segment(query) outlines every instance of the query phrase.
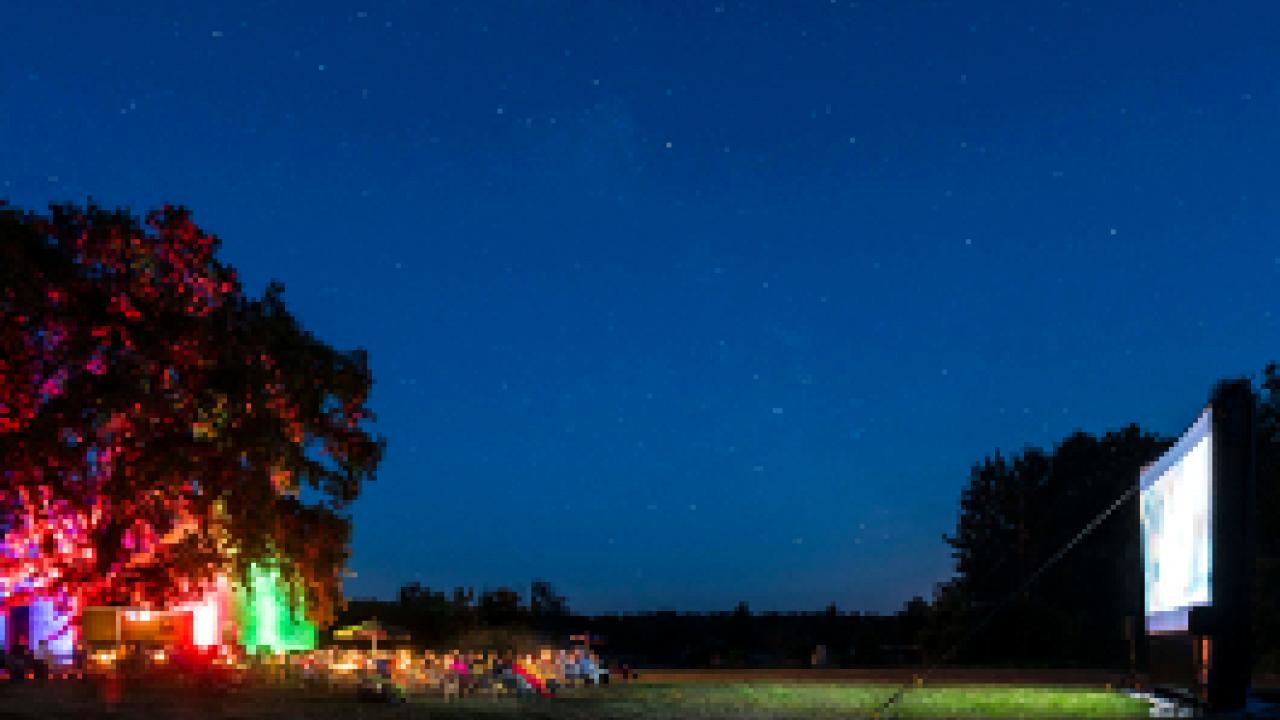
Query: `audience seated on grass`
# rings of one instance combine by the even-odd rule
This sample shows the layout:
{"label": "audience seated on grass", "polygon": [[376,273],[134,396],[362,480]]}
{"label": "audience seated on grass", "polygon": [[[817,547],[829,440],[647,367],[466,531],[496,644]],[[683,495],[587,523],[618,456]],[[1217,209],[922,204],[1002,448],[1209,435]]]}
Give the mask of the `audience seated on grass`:
{"label": "audience seated on grass", "polygon": [[329,687],[356,686],[365,698],[383,694],[387,685],[406,693],[438,695],[447,699],[476,696],[548,697],[563,689],[605,683],[608,672],[594,653],[580,649],[548,648],[532,652],[464,652],[457,650],[441,653],[403,649],[380,650],[327,648],[293,655],[289,664],[298,669],[293,675],[308,684],[321,684]]}

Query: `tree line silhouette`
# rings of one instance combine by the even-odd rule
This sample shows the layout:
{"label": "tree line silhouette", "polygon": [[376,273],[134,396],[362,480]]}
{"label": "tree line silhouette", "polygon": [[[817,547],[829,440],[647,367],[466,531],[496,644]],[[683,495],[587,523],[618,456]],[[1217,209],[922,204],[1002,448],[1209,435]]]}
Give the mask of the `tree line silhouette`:
{"label": "tree line silhouette", "polygon": [[[744,602],[732,611],[705,613],[662,612],[603,615],[575,614],[544,580],[533,584],[528,605],[510,588],[476,595],[458,588],[451,596],[416,585],[406,586],[395,601],[352,601],[342,619],[350,621],[376,616],[407,628],[428,644],[455,645],[465,639],[494,641],[476,634],[484,628],[560,642],[584,630],[604,636],[606,654],[646,666],[808,666],[820,659],[814,650],[823,645],[826,664],[838,666],[907,665],[941,660],[958,665],[1128,669],[1130,649],[1125,623],[1131,623],[1139,669],[1145,664],[1141,554],[1136,496],[1126,501],[1022,593],[1018,591],[1037,569],[1136,483],[1142,466],[1153,461],[1176,441],[1132,425],[1096,436],[1076,431],[1051,449],[1028,447],[1016,453],[993,452],[973,465],[960,497],[955,530],[943,537],[955,560],[954,577],[938,585],[931,599],[913,598],[892,614],[842,612],[833,605],[820,612],[752,613]],[[1257,460],[1258,556],[1255,593],[1255,666],[1262,670],[1280,670],[1280,619],[1272,611],[1280,602],[1280,483],[1280,371],[1273,363],[1264,368],[1257,390]]]}
{"label": "tree line silhouette", "polygon": [[[546,581],[534,581],[527,601],[508,587],[480,593],[457,587],[450,594],[414,584],[405,585],[394,600],[355,599],[339,615],[339,626],[373,620],[408,631],[416,644],[438,649],[517,649],[549,643],[563,645],[589,634],[608,657],[643,667],[739,667],[808,666],[818,662],[830,666],[911,664],[919,660],[917,641],[929,619],[928,602],[916,597],[899,613],[887,615],[841,612],[834,604],[815,612],[752,612],[745,601],[729,612],[690,613],[671,610],[643,613],[588,615],[574,612]],[[821,660],[814,653],[820,645],[823,649]]]}

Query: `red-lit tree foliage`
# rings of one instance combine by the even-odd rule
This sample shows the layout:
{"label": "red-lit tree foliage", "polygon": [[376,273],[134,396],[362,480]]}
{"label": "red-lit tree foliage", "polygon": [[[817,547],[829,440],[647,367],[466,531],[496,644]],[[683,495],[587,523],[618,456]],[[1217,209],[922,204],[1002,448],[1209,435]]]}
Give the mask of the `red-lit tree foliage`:
{"label": "red-lit tree foliage", "polygon": [[281,570],[306,590],[308,616],[323,624],[330,619],[339,596],[350,528],[345,510],[375,473],[383,443],[366,428],[372,417],[365,404],[373,381],[363,352],[338,352],[301,328],[282,302],[282,287],[273,283],[261,298],[247,297],[231,268],[217,259],[218,239],[201,231],[182,208],[165,207],[141,221],[127,212],[65,206],[40,216],[0,206],[0,539],[0,594],[13,604],[32,594],[59,597],[69,605],[128,603],[162,606],[194,596],[217,572],[245,573],[248,563],[281,558]]}

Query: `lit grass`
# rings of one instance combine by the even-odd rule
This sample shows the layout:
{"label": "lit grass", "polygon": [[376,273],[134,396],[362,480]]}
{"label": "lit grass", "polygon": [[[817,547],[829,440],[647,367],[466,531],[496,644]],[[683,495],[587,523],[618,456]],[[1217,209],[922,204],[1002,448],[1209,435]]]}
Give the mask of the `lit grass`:
{"label": "lit grass", "polygon": [[[446,702],[438,696],[413,696],[407,705],[372,705],[356,702],[354,690],[239,689],[223,693],[159,687],[126,689],[115,707],[104,707],[102,691],[88,684],[72,683],[15,686],[0,682],[0,720],[83,720],[108,714],[118,720],[152,720],[171,717],[219,720],[500,720],[507,718],[546,720],[754,720],[790,718],[868,718],[897,690],[896,686],[855,683],[740,681],[671,684],[639,683],[566,691],[554,699],[469,697]],[[1122,694],[1083,688],[957,685],[910,688],[883,718],[954,719],[963,720],[1018,718],[1148,718],[1149,705]]]}
{"label": "lit grass", "polygon": [[[889,685],[805,683],[757,683],[701,684],[647,684],[623,685],[565,694],[540,709],[550,717],[865,717],[871,717],[898,689]],[[882,715],[886,717],[960,717],[964,719],[983,717],[1064,717],[1148,717],[1148,703],[1117,693],[1084,688],[989,687],[985,685],[956,685],[952,687],[911,688]]]}

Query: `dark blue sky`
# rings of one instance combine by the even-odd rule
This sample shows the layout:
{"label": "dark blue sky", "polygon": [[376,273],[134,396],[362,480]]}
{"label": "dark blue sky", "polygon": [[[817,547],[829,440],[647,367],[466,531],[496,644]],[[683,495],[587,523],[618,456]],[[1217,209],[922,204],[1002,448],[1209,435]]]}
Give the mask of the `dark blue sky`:
{"label": "dark blue sky", "polygon": [[743,599],[756,609],[893,609],[948,575],[951,561],[940,534],[950,529],[969,465],[993,449],[1050,443],[1077,428],[1100,432],[1133,421],[1169,434],[1192,422],[1216,377],[1254,373],[1279,354],[1280,13],[1273,4],[776,2],[218,3],[196,10],[159,3],[9,1],[0,24],[0,196],[25,207],[89,198],[142,211],[166,201],[188,204],[256,292],[274,276],[306,325],[336,346],[368,348],[377,382],[373,403],[390,448],[379,477],[356,506],[353,595],[389,595],[403,582],[525,589],[534,576],[551,580],[579,610],[726,609]]}

